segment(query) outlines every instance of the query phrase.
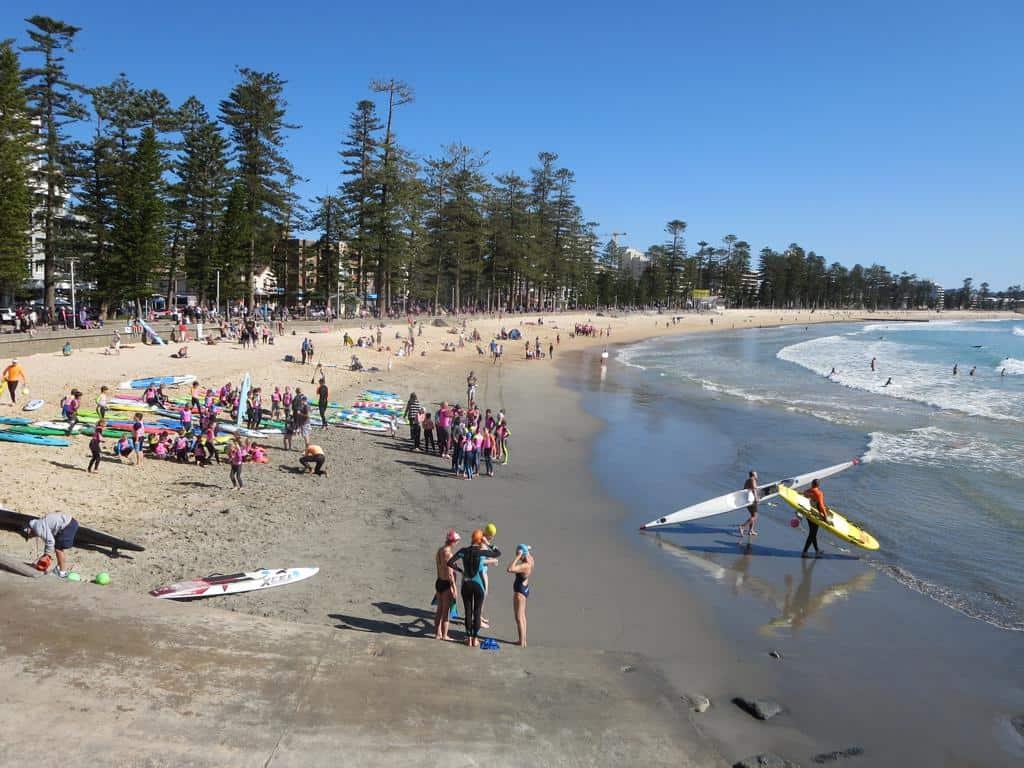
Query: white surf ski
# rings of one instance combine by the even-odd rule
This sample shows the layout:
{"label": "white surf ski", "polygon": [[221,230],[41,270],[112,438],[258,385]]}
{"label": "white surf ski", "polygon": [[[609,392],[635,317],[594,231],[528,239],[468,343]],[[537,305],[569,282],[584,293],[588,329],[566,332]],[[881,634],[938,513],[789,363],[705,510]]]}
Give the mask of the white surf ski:
{"label": "white surf ski", "polygon": [[[739,490],[713,498],[679,510],[666,516],[651,521],[641,526],[641,530],[649,530],[666,526],[675,525],[740,509],[752,503],[753,499],[750,490]],[[797,489],[808,486],[815,479],[822,479],[835,475],[860,463],[859,458],[821,469],[808,473],[758,486],[758,497],[761,502],[778,495],[778,487],[782,485]]]}

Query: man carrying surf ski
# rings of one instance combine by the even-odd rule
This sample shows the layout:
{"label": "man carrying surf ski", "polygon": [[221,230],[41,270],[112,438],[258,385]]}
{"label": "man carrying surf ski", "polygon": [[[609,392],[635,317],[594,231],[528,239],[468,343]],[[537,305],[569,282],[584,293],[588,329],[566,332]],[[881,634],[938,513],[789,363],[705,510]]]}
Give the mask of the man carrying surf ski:
{"label": "man carrying surf ski", "polygon": [[[831,516],[825,503],[825,498],[818,479],[813,479],[809,489],[805,492],[805,496],[811,501],[812,506],[824,521],[828,522]],[[817,538],[819,527],[810,515],[806,515],[809,531],[802,552],[802,557],[807,557],[810,546],[813,544],[815,552],[815,557],[820,557],[821,553],[818,545]]]}

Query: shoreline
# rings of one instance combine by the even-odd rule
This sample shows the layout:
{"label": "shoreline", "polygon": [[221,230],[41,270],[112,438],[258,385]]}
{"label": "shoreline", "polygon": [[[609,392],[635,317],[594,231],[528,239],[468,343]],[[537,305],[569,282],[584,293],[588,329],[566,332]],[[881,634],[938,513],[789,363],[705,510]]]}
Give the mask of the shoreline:
{"label": "shoreline", "polygon": [[[803,734],[811,734],[818,753],[860,746],[871,765],[936,764],[1008,765],[1024,756],[1024,741],[1010,723],[1024,707],[1024,677],[1010,674],[1024,645],[1022,633],[998,628],[913,590],[859,559],[844,562],[842,554],[828,554],[824,560],[800,560],[798,540],[781,521],[762,514],[761,535],[751,549],[737,546],[734,527],[747,516],[742,511],[686,525],[677,530],[637,536],[637,544],[691,597],[710,611],[724,644],[766,673],[769,689],[792,714],[792,721]],[[635,535],[635,526],[670,509],[657,487],[663,477],[679,487],[677,507],[726,490],[714,485],[702,494],[702,477],[741,476],[736,469],[768,457],[733,441],[731,429],[724,441],[711,435],[724,425],[739,424],[757,436],[771,431],[772,408],[660,382],[641,370],[624,366],[600,378],[593,375],[578,388],[590,411],[607,414],[608,428],[597,448],[594,470],[611,496],[634,506],[618,526],[623,536]],[[641,484],[631,476],[608,480],[609,468],[623,466],[644,468],[660,506],[644,506]],[[713,710],[702,721],[727,758],[736,731]],[[829,441],[831,432],[857,432],[804,415],[797,417],[810,439]],[[800,734],[754,733],[751,738],[769,739],[783,756],[800,756]],[[646,442],[672,448],[672,460],[634,456],[628,447]],[[860,451],[854,443],[826,455],[820,464],[829,464]],[[687,451],[666,435],[697,434],[699,445]],[[958,725],[935,738],[934,721],[955,718]],[[958,690],[956,708],[946,705],[944,691]],[[727,685],[717,690],[719,697],[737,693]],[[840,543],[830,542],[828,553],[841,553]],[[781,660],[768,656],[778,648]],[[660,414],[655,423],[647,410]]]}
{"label": "shoreline", "polygon": [[[465,354],[396,360],[393,372],[354,374],[328,368],[333,399],[344,399],[371,385],[416,390],[427,404],[460,398],[467,369],[477,368],[481,403],[510,412],[512,462],[493,478],[462,482],[452,477],[440,460],[409,453],[405,445],[378,436],[338,429],[328,430],[322,444],[328,450],[330,478],[294,475],[295,455],[271,449],[272,465],[252,470],[245,490],[233,494],[227,487],[227,467],[200,470],[146,462],[140,470],[106,461],[95,483],[69,471],[84,468],[85,443],[48,454],[41,449],[20,453],[3,445],[0,455],[17,473],[0,504],[24,511],[45,482],[50,503],[81,509],[82,522],[139,541],[149,548],[134,559],[110,561],[97,553],[75,553],[84,574],[108,569],[117,587],[141,593],[161,583],[211,572],[266,566],[320,565],[320,575],[303,584],[208,602],[206,606],[292,622],[330,625],[348,634],[422,636],[430,629],[431,555],[445,529],[455,525],[462,533],[491,519],[498,523],[498,544],[508,552],[520,541],[537,547],[537,578],[529,609],[531,644],[546,652],[582,648],[635,653],[654,660],[678,696],[714,692],[711,715],[690,715],[691,726],[734,760],[775,746],[797,758],[850,745],[820,742],[800,732],[800,720],[788,717],[767,727],[739,712],[722,693],[769,695],[776,689],[772,669],[737,652],[703,597],[691,594],[632,542],[622,543],[619,528],[629,509],[595,482],[591,460],[602,421],[582,409],[583,391],[563,387],[564,370],[582,372],[599,347],[632,343],[651,337],[650,324],[663,322],[657,315],[600,320],[615,324],[612,338],[562,340],[554,366],[512,359],[493,367],[466,347]],[[180,361],[213,384],[238,373],[240,355],[258,380],[312,373],[280,362],[282,354],[295,351],[280,341],[277,347],[250,354],[230,347],[214,357]],[[486,609],[506,655],[531,653],[505,646],[514,636],[509,585],[500,566]],[[151,351],[130,375],[150,374],[160,359]],[[670,334],[711,329],[704,315]],[[0,537],[0,549],[21,555],[19,538]],[[379,364],[377,354],[357,350],[366,365]],[[112,359],[127,367],[127,354],[98,362],[108,368]],[[433,339],[444,339],[445,329],[433,329]],[[792,325],[810,322],[794,314]],[[465,649],[451,648],[455,661]],[[568,325],[564,315],[550,321]]]}

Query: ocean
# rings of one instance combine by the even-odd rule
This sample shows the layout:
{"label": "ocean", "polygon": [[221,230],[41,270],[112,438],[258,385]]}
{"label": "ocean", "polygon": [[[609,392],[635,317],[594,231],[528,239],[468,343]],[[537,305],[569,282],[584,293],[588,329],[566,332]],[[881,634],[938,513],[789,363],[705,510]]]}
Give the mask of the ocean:
{"label": "ocean", "polygon": [[[606,371],[590,377],[584,406],[609,424],[594,445],[596,473],[631,511],[624,530],[709,497],[740,488],[749,469],[758,469],[762,483],[860,456],[864,463],[825,482],[827,502],[875,535],[882,545],[878,553],[859,550],[821,532],[835,558],[858,559],[866,568],[836,575],[833,599],[847,598],[850,582],[881,575],[980,622],[1008,630],[1024,631],[1024,478],[1024,319],[1017,321],[953,321],[827,325],[741,330],[655,339],[620,349]],[[712,518],[662,540],[709,574],[726,567],[746,573],[750,564],[736,564],[738,538],[727,535],[744,513]],[[753,551],[779,558],[799,557],[803,534],[789,530],[790,511],[781,502],[764,509],[762,526],[770,534],[754,541]],[[781,607],[793,595],[775,600]]]}

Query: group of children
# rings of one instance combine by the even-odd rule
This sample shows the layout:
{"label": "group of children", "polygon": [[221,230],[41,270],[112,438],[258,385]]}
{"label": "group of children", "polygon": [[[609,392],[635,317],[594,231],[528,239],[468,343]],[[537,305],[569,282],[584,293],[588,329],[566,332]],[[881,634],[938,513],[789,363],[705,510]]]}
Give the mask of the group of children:
{"label": "group of children", "polygon": [[[493,477],[495,463],[508,464],[508,442],[510,432],[505,414],[500,410],[495,416],[490,409],[482,410],[470,399],[468,408],[464,409],[458,404],[451,406],[445,400],[434,414],[424,410],[416,417],[423,434],[422,450],[429,453],[435,453],[442,458],[451,458],[452,473],[465,479],[471,479],[481,473],[481,465],[486,476]],[[413,430],[414,450],[421,450],[417,432]]]}

